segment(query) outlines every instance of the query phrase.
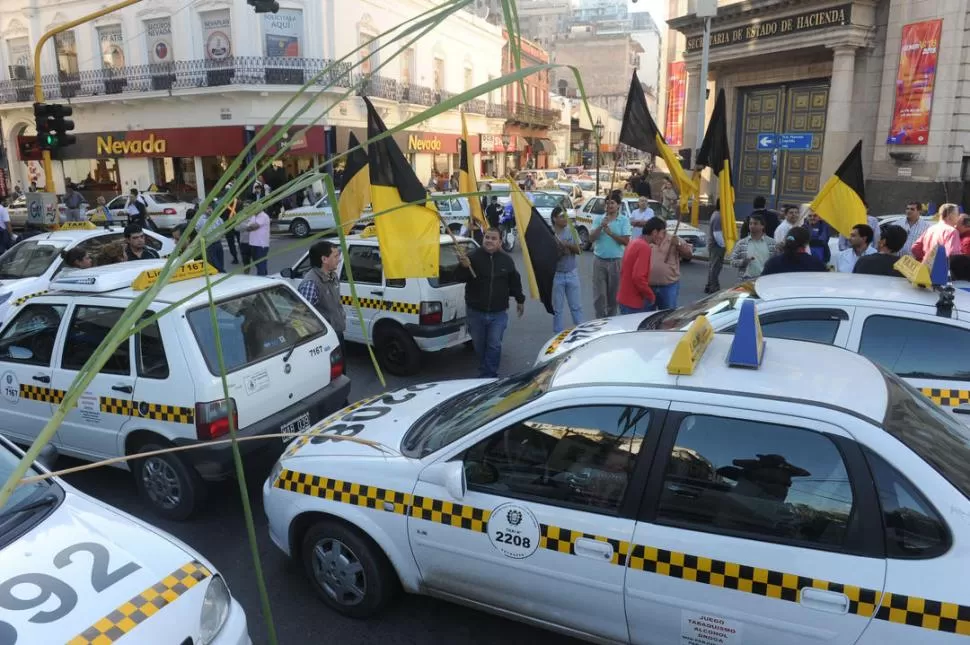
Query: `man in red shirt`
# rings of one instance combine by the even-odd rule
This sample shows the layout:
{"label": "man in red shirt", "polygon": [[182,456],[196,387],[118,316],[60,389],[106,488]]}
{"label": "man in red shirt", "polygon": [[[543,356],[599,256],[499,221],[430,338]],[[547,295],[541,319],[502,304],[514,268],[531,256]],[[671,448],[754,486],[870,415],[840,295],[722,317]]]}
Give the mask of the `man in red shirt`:
{"label": "man in red shirt", "polygon": [[963,213],[965,214],[961,214],[956,226],[960,239],[962,254],[966,255],[970,255],[970,215]]}
{"label": "man in red shirt", "polygon": [[625,250],[621,263],[620,278],[617,300],[621,314],[628,314],[651,311],[655,305],[655,296],[650,286],[650,270],[652,255],[651,244],[658,244],[666,229],[666,222],[654,216],[643,227],[642,236],[632,240]]}

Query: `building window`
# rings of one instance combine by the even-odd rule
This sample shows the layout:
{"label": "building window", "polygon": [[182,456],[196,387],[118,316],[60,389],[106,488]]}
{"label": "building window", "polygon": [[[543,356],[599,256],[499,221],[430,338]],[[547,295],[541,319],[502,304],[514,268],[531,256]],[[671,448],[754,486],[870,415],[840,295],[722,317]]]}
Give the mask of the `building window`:
{"label": "building window", "polygon": [[303,16],[303,12],[298,9],[280,9],[276,14],[268,13],[262,15],[264,44],[264,56],[271,58],[297,58],[302,56]]}
{"label": "building window", "polygon": [[124,42],[122,28],[120,24],[98,27],[97,32],[102,61],[102,68],[106,70],[119,70],[125,68]]}
{"label": "building window", "polygon": [[28,80],[30,76],[32,61],[29,39],[26,37],[20,37],[7,40],[7,46],[9,66],[9,78],[12,80]]}
{"label": "building window", "polygon": [[226,61],[232,54],[231,31],[231,21],[229,9],[201,12],[202,34],[203,38],[205,59],[209,61]]}
{"label": "building window", "polygon": [[413,48],[409,48],[402,52],[400,60],[400,80],[402,85],[408,86],[413,82],[415,53]]}
{"label": "building window", "polygon": [[55,47],[55,51],[57,59],[59,76],[76,76],[79,71],[77,49],[74,32],[68,31],[54,35]]}
{"label": "building window", "polygon": [[467,91],[471,90],[474,85],[473,78],[473,69],[467,65],[464,70],[464,90]]}
{"label": "building window", "polygon": [[374,35],[366,32],[360,32],[358,40],[360,65],[358,70],[363,74],[370,74],[374,68],[378,65],[378,57],[375,53],[380,43],[376,40]]}
{"label": "building window", "polygon": [[444,59],[436,57],[433,62],[433,89],[435,92],[439,92],[443,90],[444,82]]}

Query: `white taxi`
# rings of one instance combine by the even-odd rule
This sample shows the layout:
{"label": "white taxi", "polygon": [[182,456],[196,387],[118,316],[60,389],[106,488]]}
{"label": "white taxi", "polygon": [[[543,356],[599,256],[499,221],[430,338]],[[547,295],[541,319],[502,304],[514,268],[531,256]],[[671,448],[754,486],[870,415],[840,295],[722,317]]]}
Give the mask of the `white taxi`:
{"label": "white taxi", "polygon": [[[349,261],[361,307],[361,317],[354,306],[347,274],[348,257],[342,257],[339,269],[341,297],[347,317],[345,340],[357,343],[372,342],[381,367],[394,375],[412,375],[420,371],[422,353],[433,353],[470,343],[470,337],[467,331],[463,283],[457,280],[459,265],[456,242],[467,255],[478,245],[471,239],[440,235],[440,271],[437,278],[389,279],[385,277],[377,237],[366,232],[346,237]],[[308,251],[292,266],[273,277],[285,279],[297,289],[310,268]],[[363,336],[362,323],[367,335]]]}
{"label": "white taxi", "polygon": [[[109,244],[125,240],[123,227],[101,228],[89,222],[70,222],[60,226],[59,230],[40,234],[23,240],[0,255],[0,324],[6,319],[12,307],[47,291],[52,279],[59,275],[65,266],[60,253],[77,247],[83,249],[95,259],[100,249]],[[174,251],[174,241],[146,229],[146,244],[164,257]]]}
{"label": "white taxi", "polygon": [[[196,551],[165,532],[86,495],[55,477],[22,484],[0,511],[0,641],[6,645],[22,645],[64,643],[72,645],[167,645],[177,643],[199,645],[249,645],[246,616],[214,566]],[[7,480],[22,455],[0,437],[0,480]],[[37,465],[28,470],[27,478],[35,478],[47,472]]]}
{"label": "white taxi", "polygon": [[[229,398],[224,395],[216,338],[205,288],[205,274],[216,270],[199,261],[184,264],[149,306],[147,315],[167,313],[134,333],[110,357],[58,429],[51,444],[58,452],[89,462],[176,446],[196,446],[186,451],[156,455],[118,464],[132,471],[139,493],[156,515],[181,521],[201,505],[208,491],[204,482],[234,476],[229,423],[235,423],[240,439],[274,434],[272,438],[240,442],[239,449],[245,456],[276,455],[282,447],[280,433],[296,433],[346,405],[351,381],[343,374],[343,356],[334,330],[287,284],[261,277],[238,275],[211,278]],[[77,271],[54,279],[51,291],[18,305],[0,332],[0,433],[19,444],[32,444],[85,365],[133,299],[153,284],[165,262],[151,259]]]}
{"label": "white taxi", "polygon": [[[262,487],[271,540],[304,568],[320,599],[338,613],[362,618],[380,612],[398,588],[467,604],[577,637],[609,643],[744,643],[748,645],[956,644],[970,633],[970,588],[959,573],[970,568],[970,511],[970,434],[907,384],[858,355],[817,344],[775,339],[762,343],[751,301],[735,336],[716,334],[702,316],[688,332],[656,333],[646,343],[630,336],[607,336],[531,370],[504,379],[451,381],[412,386],[357,402],[293,440]],[[815,363],[837,365],[835,372],[807,369]]]}

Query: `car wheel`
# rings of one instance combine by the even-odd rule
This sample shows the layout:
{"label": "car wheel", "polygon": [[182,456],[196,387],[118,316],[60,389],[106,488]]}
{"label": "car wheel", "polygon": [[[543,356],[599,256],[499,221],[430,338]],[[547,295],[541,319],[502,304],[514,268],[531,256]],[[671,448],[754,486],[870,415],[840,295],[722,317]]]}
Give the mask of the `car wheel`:
{"label": "car wheel", "polygon": [[302,545],[302,558],[306,573],[318,595],[331,609],[343,615],[354,618],[366,618],[377,614],[390,602],[398,588],[399,582],[394,571],[383,552],[369,539],[358,531],[341,523],[328,520],[313,525],[305,534]]}
{"label": "car wheel", "polygon": [[374,335],[374,343],[378,359],[382,367],[390,373],[399,376],[410,376],[416,374],[420,368],[420,351],[413,339],[403,328],[395,325],[385,325],[377,329]]}
{"label": "car wheel", "polygon": [[310,236],[310,228],[307,221],[302,219],[297,219],[292,222],[290,228],[290,233],[299,238],[304,238]]}
{"label": "car wheel", "polygon": [[[156,514],[166,519],[178,521],[187,520],[202,502],[205,494],[205,485],[196,471],[175,454],[163,454],[135,460],[132,468],[138,492]],[[150,452],[160,450],[168,446],[155,443],[148,443],[139,447],[138,452]]]}
{"label": "car wheel", "polygon": [[580,246],[583,251],[587,251],[591,248],[591,244],[588,230],[584,227],[578,227],[577,230],[580,240]]}

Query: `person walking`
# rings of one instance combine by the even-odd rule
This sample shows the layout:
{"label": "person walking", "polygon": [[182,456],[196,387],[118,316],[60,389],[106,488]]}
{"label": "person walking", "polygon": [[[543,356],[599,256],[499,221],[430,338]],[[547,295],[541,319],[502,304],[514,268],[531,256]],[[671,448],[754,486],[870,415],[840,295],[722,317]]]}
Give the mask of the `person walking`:
{"label": "person walking", "polygon": [[552,210],[551,218],[560,253],[560,258],[557,263],[553,284],[552,298],[554,313],[553,320],[554,334],[564,330],[565,309],[568,304],[574,325],[579,325],[583,320],[580,283],[577,262],[577,258],[582,252],[569,229],[566,212],[558,206]]}
{"label": "person walking", "polygon": [[346,329],[346,312],[342,303],[338,273],[341,258],[339,246],[332,242],[325,240],[313,244],[308,251],[310,270],[298,286],[298,291],[327,321],[334,330],[344,355],[344,373],[346,376],[346,356],[344,336]]}
{"label": "person walking", "polygon": [[907,229],[897,225],[887,225],[883,230],[880,238],[878,252],[873,254],[867,254],[857,260],[852,272],[858,274],[881,275],[897,277],[903,277],[901,273],[895,269],[895,264],[899,259],[900,252],[905,244],[907,237]]}
{"label": "person walking", "polygon": [[633,210],[630,216],[630,221],[632,229],[631,238],[639,237],[642,233],[642,230],[646,223],[656,215],[653,210],[649,205],[649,198],[641,195],[638,199],[638,204],[637,208]]}
{"label": "person walking", "polygon": [[628,314],[646,312],[654,310],[656,305],[656,297],[650,285],[650,274],[652,262],[653,248],[666,232],[666,223],[658,218],[653,218],[644,225],[641,236],[633,240],[626,249],[621,269],[620,282],[617,298],[621,314]]}
{"label": "person walking", "polygon": [[503,206],[499,203],[498,196],[492,195],[489,203],[484,213],[489,227],[498,229],[501,218],[505,210]]}
{"label": "person walking", "polygon": [[250,218],[247,222],[245,227],[249,234],[248,242],[252,261],[256,261],[257,276],[268,276],[267,257],[270,245],[270,217],[263,209],[260,212]]}
{"label": "person walking", "polygon": [[656,308],[660,310],[676,308],[679,294],[680,266],[682,260],[693,258],[693,247],[677,235],[667,231],[665,221],[660,218],[651,218],[664,222],[664,227],[658,237],[658,241],[652,244],[652,261],[650,271],[650,286],[656,297],[655,302]]}
{"label": "person walking", "polygon": [[722,220],[720,212],[720,198],[715,201],[715,208],[710,217],[708,224],[709,256],[708,265],[708,277],[704,292],[710,294],[720,291],[719,275],[722,269],[726,251],[722,227]]}
{"label": "person walking", "polygon": [[960,216],[958,207],[952,203],[945,203],[939,207],[939,221],[928,228],[911,247],[911,254],[918,260],[928,263],[933,251],[940,245],[944,246],[947,256],[962,254],[959,232],[955,229]]}
{"label": "person walking", "polygon": [[933,224],[922,218],[922,211],[920,203],[916,201],[909,201],[905,207],[905,219],[899,224],[907,233],[906,240],[900,252],[904,255],[911,255],[911,250],[913,245],[926,231]]}
{"label": "person walking", "polygon": [[664,219],[672,219],[678,215],[679,207],[679,198],[670,179],[664,177],[661,194],[663,215]]}
{"label": "person walking", "polygon": [[811,252],[809,230],[800,226],[796,226],[789,229],[780,253],[768,259],[761,273],[762,276],[774,274],[794,272],[827,272],[826,264]]}
{"label": "person walking", "polygon": [[[224,252],[222,247],[221,234],[217,235],[214,231],[223,226],[224,222],[221,217],[213,215],[211,204],[208,209],[202,214],[197,222],[195,229],[196,234],[201,236],[205,239],[206,243],[205,255],[206,261],[220,272],[225,272]],[[215,217],[215,221],[210,227],[208,224],[209,220]]]}
{"label": "person walking", "polygon": [[614,316],[617,312],[617,296],[620,280],[620,267],[626,246],[630,243],[632,228],[628,217],[620,214],[621,196],[620,191],[612,191],[605,201],[606,213],[594,216],[590,238],[594,251],[593,275],[594,310],[597,318]]}
{"label": "person walking", "polygon": [[67,221],[77,222],[81,220],[81,207],[83,203],[83,198],[79,192],[77,192],[72,184],[68,183],[66,187],[66,193],[64,199],[64,203],[66,210],[66,215]]}
{"label": "person walking", "polygon": [[767,234],[765,221],[762,215],[754,213],[747,218],[750,234],[737,242],[734,247],[730,260],[731,265],[739,269],[742,281],[752,280],[760,276],[766,262],[772,257],[778,254],[778,250],[773,238]]}
{"label": "person walking", "polygon": [[858,224],[853,227],[848,238],[850,247],[842,251],[837,255],[835,263],[837,272],[852,273],[855,266],[858,260],[865,255],[875,254],[877,251],[872,247],[871,242],[873,235],[873,230],[868,224]]}
{"label": "person walking", "polygon": [[465,283],[466,319],[469,333],[479,360],[479,376],[485,378],[497,378],[501,359],[502,341],[508,322],[508,302],[511,297],[517,302],[517,315],[521,318],[524,313],[525,296],[522,289],[521,278],[511,257],[501,251],[501,239],[499,230],[491,227],[484,233],[482,246],[473,250],[469,255],[459,255],[460,268],[457,274],[457,280]]}
{"label": "person walking", "polygon": [[147,205],[143,197],[141,197],[137,188],[131,188],[125,207],[125,211],[127,215],[129,224],[137,224],[143,228],[147,227],[148,223],[148,218]]}
{"label": "person walking", "polygon": [[135,223],[126,225],[124,232],[125,242],[124,257],[125,261],[129,261],[151,259],[159,259],[159,254],[153,249],[147,246],[146,237],[144,230],[139,224]]}
{"label": "person walking", "polygon": [[810,235],[808,244],[810,253],[825,265],[827,266],[831,259],[831,251],[829,247],[829,241],[832,235],[832,229],[818,214],[813,211],[809,211],[807,218],[807,229]]}

